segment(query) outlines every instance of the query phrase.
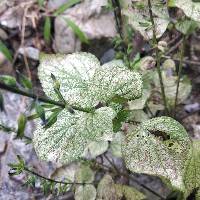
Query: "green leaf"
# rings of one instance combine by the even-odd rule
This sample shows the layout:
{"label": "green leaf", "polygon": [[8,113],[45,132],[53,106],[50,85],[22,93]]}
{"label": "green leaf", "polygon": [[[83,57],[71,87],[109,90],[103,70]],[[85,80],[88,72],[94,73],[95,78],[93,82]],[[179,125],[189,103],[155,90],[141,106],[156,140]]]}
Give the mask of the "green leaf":
{"label": "green leaf", "polygon": [[53,88],[54,83],[50,77],[53,73],[57,80],[60,84],[60,92],[67,103],[70,105],[78,106],[82,108],[87,108],[89,109],[93,108],[101,102],[103,104],[111,101],[113,97],[117,96],[125,98],[129,100],[135,99],[141,96],[142,88],[142,82],[140,74],[136,72],[130,70],[126,68],[122,62],[118,60],[112,61],[101,66],[99,62],[96,57],[91,54],[87,53],[75,53],[67,55],[48,55],[42,54],[40,60],[40,65],[38,69],[38,73],[40,81],[42,85],[43,89],[47,96],[51,97],[52,99],[59,100]]}
{"label": "green leaf", "polygon": [[55,16],[62,14],[64,12],[69,8],[75,5],[76,4],[81,2],[81,0],[68,0],[67,3],[64,4],[59,7],[54,13]]}
{"label": "green leaf", "polygon": [[76,182],[85,183],[92,183],[94,180],[94,175],[95,175],[91,168],[89,166],[82,164],[78,170],[77,171],[75,176],[75,180]]}
{"label": "green leaf", "polygon": [[73,31],[78,38],[79,38],[82,43],[90,44],[89,43],[89,41],[87,37],[84,32],[81,31],[81,30],[72,20],[68,19],[65,18],[65,20],[67,24]]}
{"label": "green leaf", "polygon": [[140,173],[144,173],[158,176],[170,182],[172,186],[184,192],[185,188],[183,176],[184,174],[184,167],[190,147],[191,142],[183,126],[173,119],[169,117],[158,117],[147,121],[142,123],[137,129],[127,135],[125,141],[122,145],[122,152],[127,168],[133,172]]}
{"label": "green leaf", "polygon": [[17,82],[16,81],[15,77],[14,77],[7,75],[4,75],[0,76],[0,81],[1,81],[7,85],[14,87],[16,87]]}
{"label": "green leaf", "polygon": [[196,21],[200,21],[200,3],[198,2],[194,2],[194,0],[173,0],[173,2],[171,2],[170,1],[169,6],[175,7],[179,7],[178,8],[182,9],[186,16]]}
{"label": "green leaf", "polygon": [[24,114],[20,114],[19,119],[18,117],[18,122],[17,137],[19,138],[23,138],[26,125],[27,119],[25,115]]}
{"label": "green leaf", "polygon": [[44,128],[47,129],[51,127],[57,120],[57,118],[59,114],[61,111],[59,108],[58,110],[57,110],[50,115],[47,119],[45,123],[45,124]]}
{"label": "green leaf", "polygon": [[122,123],[125,122],[129,115],[130,111],[126,110],[122,110],[118,112],[117,115],[113,121],[113,131],[116,132],[120,131],[121,127],[122,127]]}
{"label": "green leaf", "polygon": [[12,60],[13,58],[11,53],[5,44],[0,40],[0,50],[8,60],[12,62]]}
{"label": "green leaf", "polygon": [[136,189],[132,187],[124,185],[119,184],[115,184],[115,187],[117,191],[121,193],[121,198],[125,197],[126,200],[144,200],[146,199],[145,195],[140,192]]}
{"label": "green leaf", "polygon": [[49,16],[46,16],[45,19],[44,29],[44,33],[42,34],[44,34],[44,38],[46,43],[49,44],[51,40],[51,20]]}
{"label": "green leaf", "polygon": [[46,122],[45,111],[43,107],[37,102],[35,104],[35,109],[37,114],[41,119],[43,122],[44,124]]}
{"label": "green leaf", "polygon": [[32,83],[30,79],[24,75],[20,73],[17,71],[17,72],[19,76],[19,80],[23,87],[27,89],[32,89],[33,85],[32,87]]}
{"label": "green leaf", "polygon": [[115,112],[110,108],[105,107],[98,109],[93,113],[86,113],[77,111],[73,114],[69,113],[65,108],[59,114],[55,123],[48,129],[44,129],[40,123],[37,123],[36,131],[34,133],[33,141],[35,149],[38,155],[42,160],[47,160],[65,164],[76,160],[82,157],[83,153],[89,142],[94,141],[104,141],[109,139],[112,134],[112,120],[115,116]]}
{"label": "green leaf", "polygon": [[43,7],[45,0],[37,0],[39,7]]}

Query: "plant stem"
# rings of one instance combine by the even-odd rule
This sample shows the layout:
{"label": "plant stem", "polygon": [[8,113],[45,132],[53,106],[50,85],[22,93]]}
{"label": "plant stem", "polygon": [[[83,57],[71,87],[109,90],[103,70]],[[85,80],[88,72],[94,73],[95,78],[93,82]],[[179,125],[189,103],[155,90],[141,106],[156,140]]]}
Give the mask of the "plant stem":
{"label": "plant stem", "polygon": [[[161,68],[160,70],[161,57],[159,53],[159,49],[156,47],[156,58],[157,66],[156,64],[158,75],[159,75],[159,79],[161,88],[162,99],[163,99],[165,109],[165,113],[168,114],[168,110],[166,97],[165,92],[164,85],[162,77]],[[152,9],[151,0],[148,0],[148,5],[149,9],[150,19],[152,24],[153,32],[153,43],[155,46],[158,46],[158,42],[156,36],[156,28],[153,15]]]}
{"label": "plant stem", "polygon": [[127,58],[129,67],[130,67],[130,63],[129,56],[127,52],[126,44],[124,40],[123,31],[123,22],[121,12],[121,8],[120,1],[118,0],[112,0],[112,5],[114,9],[114,14],[117,30],[118,33],[120,37],[123,42],[122,47],[123,51]]}
{"label": "plant stem", "polygon": [[184,54],[186,39],[186,38],[184,35],[183,42],[181,48],[180,55],[180,59],[178,73],[178,77],[176,91],[175,99],[174,108],[174,118],[176,115],[176,109],[178,101],[179,86],[180,84],[181,75],[183,66]]}
{"label": "plant stem", "polygon": [[33,99],[38,100],[42,102],[49,103],[54,105],[59,106],[63,108],[67,108],[71,113],[73,111],[71,110],[76,110],[89,113],[91,112],[90,110],[81,108],[79,107],[66,104],[65,104],[62,102],[55,101],[51,99],[44,97],[36,95],[37,94],[29,93],[27,92],[14,87],[12,87],[1,82],[0,83],[0,89],[6,90],[14,93],[28,97]]}
{"label": "plant stem", "polygon": [[30,174],[34,175],[38,177],[46,180],[51,182],[67,185],[71,185],[69,184],[74,185],[80,185],[89,184],[93,184],[93,182],[81,182],[83,183],[79,182],[69,182],[59,181],[46,177],[39,174],[31,170],[26,167],[25,166],[24,171],[25,171]]}

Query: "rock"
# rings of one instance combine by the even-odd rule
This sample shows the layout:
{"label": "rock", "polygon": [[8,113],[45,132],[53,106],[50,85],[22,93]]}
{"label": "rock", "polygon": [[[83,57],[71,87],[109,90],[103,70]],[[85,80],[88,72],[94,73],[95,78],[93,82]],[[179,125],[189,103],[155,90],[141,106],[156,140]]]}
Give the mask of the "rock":
{"label": "rock", "polygon": [[62,5],[68,2],[70,0],[49,0],[47,4],[47,8],[51,10],[54,10],[58,8]]}
{"label": "rock", "polygon": [[184,106],[185,111],[189,113],[198,111],[199,109],[200,111],[200,107],[199,103],[195,102],[197,103],[189,104]]}
{"label": "rock", "polygon": [[3,74],[12,75],[14,71],[12,65],[12,63],[8,60],[7,59],[1,51],[0,54],[0,72],[1,76]]}
{"label": "rock", "polygon": [[69,9],[61,16],[56,17],[55,24],[55,33],[54,48],[56,52],[65,53],[71,53],[75,51],[79,51],[81,49],[81,45],[80,41],[76,37],[73,31],[67,26],[66,21],[62,18],[67,18],[71,20],[85,33],[89,40],[105,38],[113,38],[116,34],[115,22],[114,17],[112,12],[106,11],[102,8],[107,4],[107,0],[86,0],[81,3]]}
{"label": "rock", "polygon": [[[28,6],[29,1],[31,5],[31,0],[7,0],[6,3],[7,7],[7,11],[6,9],[1,16],[0,14],[0,24],[8,28],[14,29],[12,28],[18,28],[21,30],[23,15],[24,15],[25,7]],[[32,23],[31,18],[26,18],[26,25],[32,25]],[[32,14],[31,12],[33,11],[29,11],[30,16]],[[0,3],[0,12],[2,8]],[[15,3],[18,6],[14,6]]]}
{"label": "rock", "polygon": [[[24,141],[18,139],[14,139],[15,135],[13,132],[9,134],[0,130],[0,146],[1,144],[0,153],[0,199],[13,200],[13,199],[18,200],[22,200],[37,199],[38,191],[34,190],[30,192],[29,188],[22,186],[26,179],[26,174],[21,174],[10,178],[8,174],[10,168],[7,164],[17,162],[17,156],[15,155],[20,155],[25,161],[28,166],[32,166],[34,170],[41,174],[45,176],[49,176],[53,171],[52,167],[49,163],[45,163],[38,160],[34,151],[32,144],[26,145]],[[6,113],[2,112],[0,114],[0,124],[4,124],[10,127],[17,127],[17,118],[21,112],[27,112],[27,108],[29,104],[30,107],[30,99],[11,93],[7,92],[3,92]],[[33,122],[28,122],[25,132],[27,136],[31,137],[34,127]],[[40,196],[39,200],[40,199],[47,199]]]}
{"label": "rock", "polygon": [[115,57],[115,50],[111,48],[112,49],[107,50],[103,55],[100,60],[101,63],[103,64],[108,62],[114,59]]}
{"label": "rock", "polygon": [[0,14],[4,12],[6,10],[7,6],[7,1],[5,0],[1,0],[0,3]]}
{"label": "rock", "polygon": [[33,59],[34,60],[39,60],[39,55],[40,51],[37,49],[33,47],[22,47],[19,49],[19,53],[23,55],[25,55],[29,58]]}
{"label": "rock", "polygon": [[0,38],[3,40],[7,40],[8,39],[8,35],[7,34],[4,30],[0,28]]}

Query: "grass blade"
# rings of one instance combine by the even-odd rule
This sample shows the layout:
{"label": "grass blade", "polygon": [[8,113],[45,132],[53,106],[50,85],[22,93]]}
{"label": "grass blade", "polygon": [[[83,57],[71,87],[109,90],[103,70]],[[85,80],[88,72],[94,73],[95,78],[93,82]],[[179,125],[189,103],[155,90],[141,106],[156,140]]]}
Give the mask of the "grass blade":
{"label": "grass blade", "polygon": [[82,32],[80,28],[72,21],[70,19],[66,19],[65,17],[65,20],[68,26],[74,31],[75,35],[79,38],[82,43],[90,44],[89,43],[89,41],[87,37],[84,32]]}
{"label": "grass blade", "polygon": [[55,16],[57,16],[63,13],[64,12],[66,12],[64,11],[76,4],[81,2],[81,0],[69,0],[68,2],[60,6],[54,13]]}
{"label": "grass blade", "polygon": [[9,61],[12,61],[13,58],[11,53],[5,44],[0,40],[0,50]]}
{"label": "grass blade", "polygon": [[44,30],[44,38],[46,43],[49,44],[51,39],[51,21],[50,17],[47,16],[45,19]]}

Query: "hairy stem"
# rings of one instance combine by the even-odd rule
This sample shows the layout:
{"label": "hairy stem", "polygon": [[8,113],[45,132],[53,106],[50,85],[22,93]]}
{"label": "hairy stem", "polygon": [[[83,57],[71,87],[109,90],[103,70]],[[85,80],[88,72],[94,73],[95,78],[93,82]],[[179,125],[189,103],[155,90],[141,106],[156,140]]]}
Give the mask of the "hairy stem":
{"label": "hairy stem", "polygon": [[11,92],[14,93],[21,95],[37,100],[39,100],[39,101],[51,104],[62,107],[62,108],[66,108],[71,112],[73,111],[71,110],[76,110],[89,113],[91,112],[90,110],[81,108],[79,107],[66,104],[63,102],[53,101],[55,100],[50,99],[45,97],[39,96],[35,94],[24,91],[14,87],[12,87],[1,82],[0,83],[0,89],[6,90]]}
{"label": "hairy stem", "polygon": [[182,71],[184,58],[184,54],[186,39],[186,38],[184,35],[183,41],[180,52],[180,59],[178,73],[178,77],[176,91],[175,99],[174,108],[174,118],[176,115],[176,109],[178,101],[178,97],[179,89],[180,82]]}
{"label": "hairy stem", "polygon": [[[162,99],[163,99],[165,109],[165,113],[168,114],[167,100],[166,99],[165,90],[163,81],[162,77],[161,68],[160,70],[161,57],[159,51],[160,50],[156,47],[156,58],[157,66],[156,64],[158,75],[159,75],[159,79],[161,88]],[[152,24],[153,32],[153,43],[155,46],[158,46],[158,42],[156,36],[156,28],[153,15],[152,9],[151,0],[148,0],[148,5],[149,9],[150,19]]]}

